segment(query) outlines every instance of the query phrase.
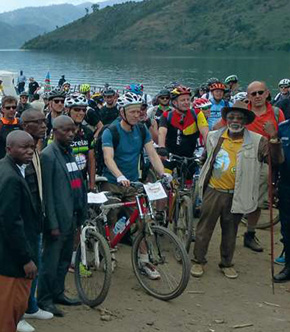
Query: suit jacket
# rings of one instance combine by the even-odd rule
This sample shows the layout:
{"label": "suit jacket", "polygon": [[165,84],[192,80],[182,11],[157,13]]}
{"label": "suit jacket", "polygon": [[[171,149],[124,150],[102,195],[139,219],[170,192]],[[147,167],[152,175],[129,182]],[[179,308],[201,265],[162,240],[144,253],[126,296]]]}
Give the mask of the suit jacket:
{"label": "suit jacket", "polygon": [[14,161],[10,156],[6,155],[6,157],[0,161],[0,275],[12,277],[25,277],[23,266],[32,260],[37,264],[38,228],[38,220],[36,211],[32,202],[32,198],[27,184],[18,167]]}
{"label": "suit jacket", "polygon": [[58,145],[54,141],[42,151],[40,158],[41,162],[43,189],[43,195],[45,211],[44,233],[50,232],[53,229],[59,228],[61,233],[68,233],[74,230],[76,226],[80,226],[83,222],[85,220],[87,208],[86,201],[87,203],[87,195],[85,186],[82,180],[82,209],[78,211],[74,211],[74,205],[73,192],[70,183],[70,179],[66,164],[66,161]]}

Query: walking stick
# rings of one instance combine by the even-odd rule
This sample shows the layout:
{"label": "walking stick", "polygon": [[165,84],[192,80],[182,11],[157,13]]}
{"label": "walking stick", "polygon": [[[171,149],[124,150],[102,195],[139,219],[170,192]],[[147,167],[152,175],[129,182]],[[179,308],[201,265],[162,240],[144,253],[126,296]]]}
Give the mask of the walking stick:
{"label": "walking stick", "polygon": [[272,164],[270,150],[270,143],[268,143],[268,159],[269,171],[268,180],[269,192],[268,190],[269,198],[269,205],[270,221],[271,229],[270,227],[271,239],[271,274],[272,286],[272,290],[273,294],[275,294],[274,281],[273,276],[274,278],[274,233],[273,214],[273,197],[272,178]]}

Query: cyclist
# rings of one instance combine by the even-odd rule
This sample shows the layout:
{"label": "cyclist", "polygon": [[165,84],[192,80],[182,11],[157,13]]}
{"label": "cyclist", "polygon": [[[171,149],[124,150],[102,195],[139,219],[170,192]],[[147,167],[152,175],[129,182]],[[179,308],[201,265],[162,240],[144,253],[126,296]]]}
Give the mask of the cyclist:
{"label": "cyclist", "polygon": [[[212,103],[207,99],[203,98],[197,98],[199,99],[195,99],[192,105],[196,112],[197,111],[201,111],[204,115],[206,119],[208,119],[210,115],[210,111]],[[200,146],[204,146],[204,143],[202,135],[200,135],[199,140],[199,144]]]}
{"label": "cyclist", "polygon": [[152,104],[152,97],[148,94],[144,93],[144,88],[143,84],[138,83],[134,83],[125,87],[125,91],[131,92],[137,95],[139,95],[143,97],[143,99],[147,105],[151,106]]}
{"label": "cyclist", "polygon": [[286,78],[281,80],[280,81],[278,85],[279,89],[279,92],[275,97],[273,101],[274,106],[275,105],[282,100],[290,98],[290,94],[289,90],[290,86],[290,79]]}
{"label": "cyclist", "polygon": [[94,147],[94,135],[92,131],[85,125],[83,123],[84,118],[86,114],[87,108],[88,103],[86,98],[82,94],[76,93],[69,96],[65,98],[65,106],[68,110],[68,114],[72,119],[76,125],[76,129],[75,136],[71,145],[72,151],[79,169],[82,171],[83,178],[85,181],[88,177],[88,184],[87,186],[89,191],[95,191],[95,183],[96,167]]}
{"label": "cyclist", "polygon": [[[125,200],[135,200],[135,190],[130,185],[131,181],[138,181],[139,177],[138,167],[140,156],[144,146],[152,165],[161,177],[164,173],[164,168],[153,146],[149,131],[146,127],[139,124],[140,118],[140,110],[142,103],[142,97],[130,92],[127,92],[118,99],[118,104],[120,108],[121,121],[114,121],[119,137],[118,144],[115,148],[111,128],[106,128],[102,136],[102,144],[105,164],[106,166],[103,175],[107,177],[108,181],[102,185],[102,190],[109,191],[120,196]],[[160,275],[156,269],[148,262],[148,255],[144,254],[144,259],[141,264],[142,271],[151,279],[159,279]],[[116,219],[111,214],[110,221],[116,221]]]}
{"label": "cyclist", "polygon": [[31,107],[30,103],[28,102],[29,98],[29,96],[27,92],[23,91],[20,95],[20,100],[17,106],[16,115],[17,117],[21,117],[21,115],[23,112]]}
{"label": "cyclist", "polygon": [[90,94],[90,90],[91,88],[89,84],[81,84],[79,90],[80,93],[84,95],[85,95],[86,99],[89,100],[91,96]]}
{"label": "cyclist", "polygon": [[71,88],[71,84],[67,81],[66,80],[63,84],[62,83],[61,90],[68,94],[70,93]]}
{"label": "cyclist", "polygon": [[159,125],[159,122],[162,115],[165,111],[169,111],[171,110],[170,103],[170,91],[166,89],[162,89],[157,95],[156,97],[157,103],[159,105],[149,108],[147,112],[150,119],[155,119],[158,125]]}
{"label": "cyclist", "polygon": [[100,110],[103,106],[104,102],[103,94],[100,92],[95,92],[91,97],[91,98],[88,103],[89,103],[89,106],[95,109],[96,109]]}
{"label": "cyclist", "polygon": [[214,83],[210,86],[210,90],[212,95],[212,97],[208,99],[212,102],[211,111],[209,118],[208,119],[209,130],[212,130],[215,123],[219,121],[221,118],[221,111],[223,107],[233,106],[232,105],[232,103],[224,100],[225,85],[222,83]]}
{"label": "cyclist", "polygon": [[153,140],[157,145],[158,142],[158,128],[157,121],[153,118],[149,118],[147,109],[148,107],[147,103],[142,99],[143,100],[140,111],[140,122],[146,125],[146,126],[150,133]]}
{"label": "cyclist", "polygon": [[231,93],[229,94],[232,96],[236,95],[239,91],[238,88],[239,90],[238,76],[236,75],[231,75],[227,77],[226,77],[225,81],[224,81],[227,86],[230,90]]}
{"label": "cyclist", "polygon": [[104,99],[106,103],[105,106],[102,107],[100,111],[100,117],[103,124],[103,125],[107,125],[112,123],[119,115],[119,110],[117,106],[116,107],[117,97],[117,93],[113,89],[109,87],[108,89],[104,90],[103,95]]}
{"label": "cyclist", "polygon": [[207,91],[200,97],[207,99],[209,99],[213,97],[210,89],[212,85],[217,83],[221,83],[221,82],[218,78],[214,77],[210,78],[209,78],[206,83],[207,85]]}

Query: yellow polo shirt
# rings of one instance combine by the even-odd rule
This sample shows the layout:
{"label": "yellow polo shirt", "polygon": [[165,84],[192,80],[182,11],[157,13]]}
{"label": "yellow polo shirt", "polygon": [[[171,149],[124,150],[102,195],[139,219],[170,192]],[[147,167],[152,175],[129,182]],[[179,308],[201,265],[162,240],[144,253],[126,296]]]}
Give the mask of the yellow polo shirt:
{"label": "yellow polo shirt", "polygon": [[237,158],[237,154],[241,148],[243,143],[243,138],[236,140],[232,140],[228,135],[228,130],[226,130],[222,136],[224,139],[221,148],[216,157],[213,167],[212,175],[209,183],[213,188],[227,190],[233,190],[235,186],[235,177]]}

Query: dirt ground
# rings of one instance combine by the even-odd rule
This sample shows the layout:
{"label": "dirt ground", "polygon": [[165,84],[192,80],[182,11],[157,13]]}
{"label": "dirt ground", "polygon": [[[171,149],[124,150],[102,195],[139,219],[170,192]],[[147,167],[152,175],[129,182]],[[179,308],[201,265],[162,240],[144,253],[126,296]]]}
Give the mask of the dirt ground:
{"label": "dirt ground", "polygon": [[[91,309],[85,306],[73,307],[61,307],[65,312],[65,318],[55,318],[49,321],[28,321],[40,332],[61,332],[76,331],[89,332],[96,331],[125,332],[136,331],[166,331],[223,332],[232,331],[255,332],[275,332],[290,331],[290,284],[275,284],[275,295],[272,294],[270,271],[270,230],[256,232],[265,249],[263,253],[255,253],[243,247],[243,234],[245,227],[241,224],[239,232],[235,257],[235,266],[240,275],[237,280],[226,279],[219,270],[218,266],[219,258],[220,231],[216,230],[210,246],[206,271],[203,277],[199,279],[191,277],[188,286],[183,295],[170,302],[163,302],[147,295],[140,287],[133,273],[131,265],[130,247],[122,245],[117,254],[118,266],[113,275],[111,287],[107,298],[100,308]],[[275,249],[276,257],[280,252],[281,246],[279,242],[279,229],[278,225],[275,229]],[[70,296],[74,294],[73,276],[69,274],[67,282]],[[103,308],[108,310],[108,321],[101,320]],[[275,272],[279,271],[282,267],[275,265]]]}

